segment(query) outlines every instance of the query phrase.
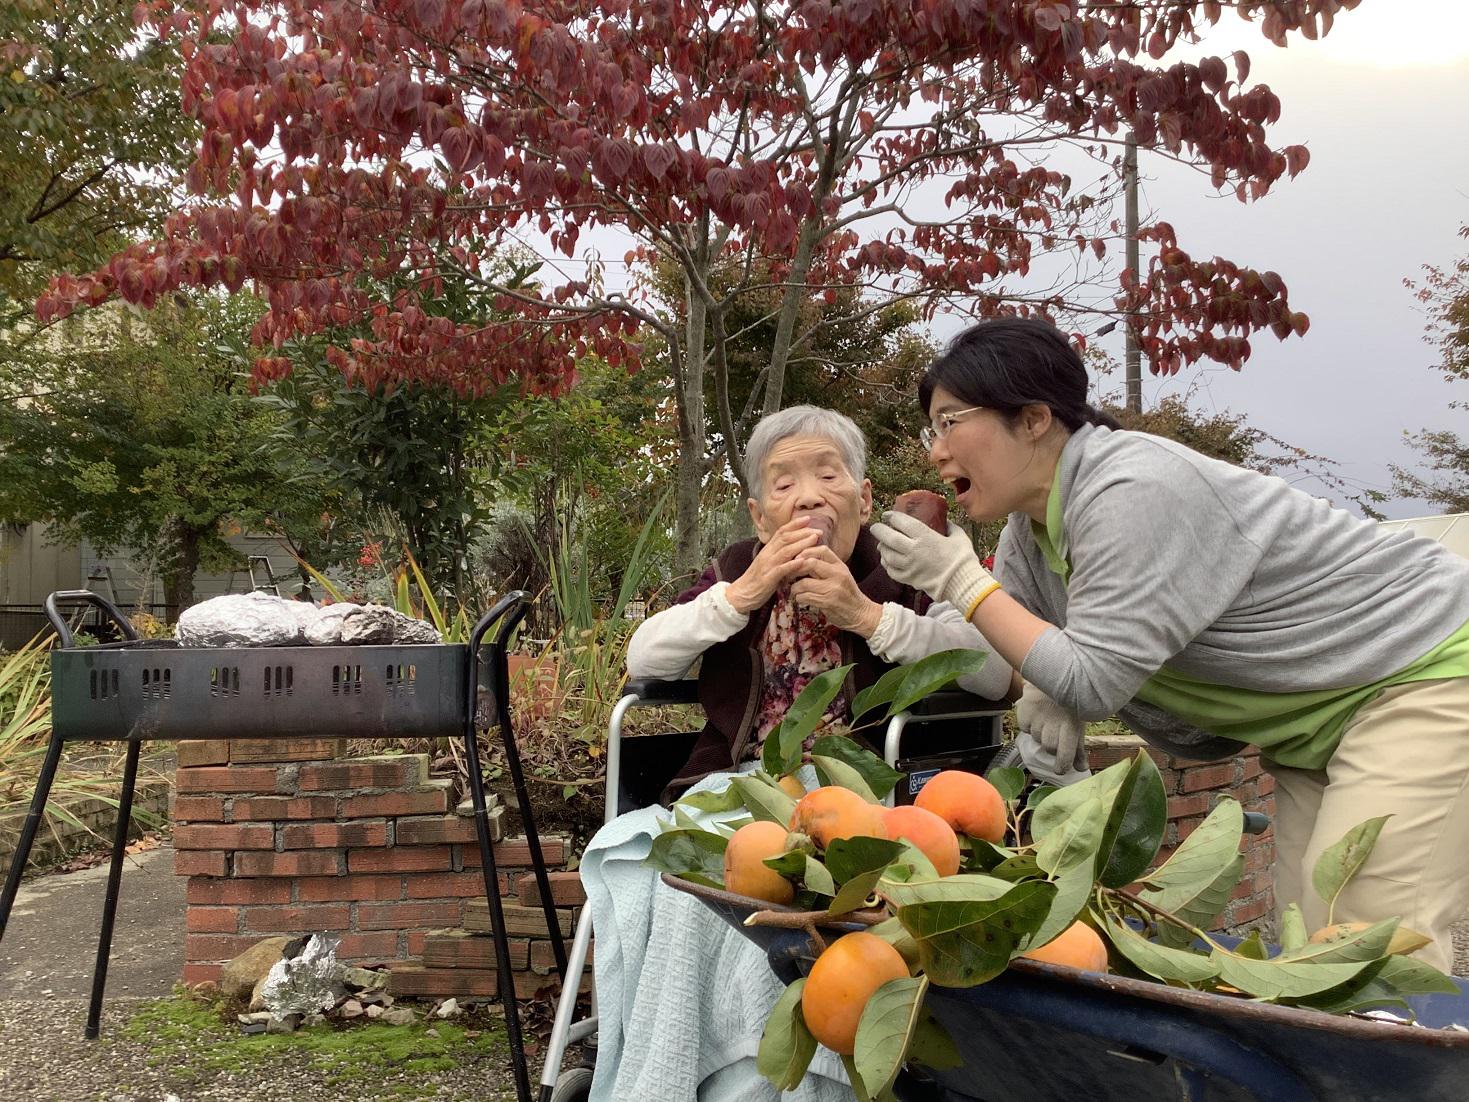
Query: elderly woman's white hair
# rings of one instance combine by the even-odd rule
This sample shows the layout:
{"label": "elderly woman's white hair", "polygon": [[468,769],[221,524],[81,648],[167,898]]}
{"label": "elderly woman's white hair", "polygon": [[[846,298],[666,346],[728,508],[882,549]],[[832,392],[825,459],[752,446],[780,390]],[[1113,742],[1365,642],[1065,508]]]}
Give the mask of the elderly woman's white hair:
{"label": "elderly woman's white hair", "polygon": [[841,413],[810,405],[798,405],[783,409],[763,417],[753,430],[746,449],[745,470],[751,495],[757,499],[761,498],[763,491],[764,464],[772,449],[783,440],[796,436],[813,436],[828,439],[836,445],[852,478],[860,483],[864,477],[867,448],[865,437],[854,421]]}

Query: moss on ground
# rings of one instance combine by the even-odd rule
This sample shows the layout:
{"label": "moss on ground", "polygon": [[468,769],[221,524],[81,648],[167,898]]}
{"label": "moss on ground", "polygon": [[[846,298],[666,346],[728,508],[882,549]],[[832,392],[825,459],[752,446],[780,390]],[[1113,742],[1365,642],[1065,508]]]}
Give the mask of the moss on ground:
{"label": "moss on ground", "polygon": [[[499,1059],[506,1049],[502,1023],[498,1017],[482,1011],[467,1019],[451,1021],[431,1020],[396,1026],[362,1019],[347,1023],[327,1021],[289,1034],[241,1034],[232,1007],[220,1002],[206,1002],[178,992],[173,996],[142,1003],[121,1030],[126,1038],[151,1050],[150,1062],[170,1065],[171,1073],[195,1081],[211,1074],[248,1070],[267,1075],[269,1065],[289,1060],[297,1067],[303,1060],[333,1086],[384,1080],[385,1073],[427,1075],[452,1070],[466,1060]],[[420,1087],[410,1083],[383,1084],[384,1094],[404,1100],[420,1097]]]}

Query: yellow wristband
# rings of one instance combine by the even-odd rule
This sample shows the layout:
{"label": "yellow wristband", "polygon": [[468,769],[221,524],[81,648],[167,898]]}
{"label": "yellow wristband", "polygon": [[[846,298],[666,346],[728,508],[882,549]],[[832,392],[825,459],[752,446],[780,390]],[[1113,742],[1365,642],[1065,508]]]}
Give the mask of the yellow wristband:
{"label": "yellow wristband", "polygon": [[983,589],[970,604],[965,615],[966,622],[972,618],[975,612],[984,601],[992,594],[1001,589],[1000,583],[992,580],[989,586]]}

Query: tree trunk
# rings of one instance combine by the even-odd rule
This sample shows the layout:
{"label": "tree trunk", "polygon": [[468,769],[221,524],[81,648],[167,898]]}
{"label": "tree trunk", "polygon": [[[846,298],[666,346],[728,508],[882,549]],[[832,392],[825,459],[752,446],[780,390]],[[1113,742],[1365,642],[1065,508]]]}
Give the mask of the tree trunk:
{"label": "tree trunk", "polygon": [[165,533],[165,551],[160,571],[163,579],[165,603],[170,617],[174,619],[194,603],[194,579],[199,564],[201,531],[176,517],[170,521]]}
{"label": "tree trunk", "polygon": [[778,411],[781,407],[786,366],[793,341],[795,327],[802,303],[809,293],[807,280],[820,227],[816,219],[808,218],[802,222],[796,253],[792,261],[777,323],[763,403],[763,414],[768,415]]}

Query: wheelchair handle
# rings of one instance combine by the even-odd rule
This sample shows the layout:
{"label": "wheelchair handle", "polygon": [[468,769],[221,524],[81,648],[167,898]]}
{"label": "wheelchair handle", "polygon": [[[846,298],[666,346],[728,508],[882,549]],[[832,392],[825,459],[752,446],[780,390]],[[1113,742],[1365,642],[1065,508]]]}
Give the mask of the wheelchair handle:
{"label": "wheelchair handle", "polygon": [[44,601],[45,614],[56,632],[61,649],[69,649],[75,646],[73,632],[58,608],[59,604],[89,604],[99,608],[110,618],[128,640],[135,641],[142,638],[127,617],[110,601],[98,594],[85,590],[67,590],[51,592]]}

